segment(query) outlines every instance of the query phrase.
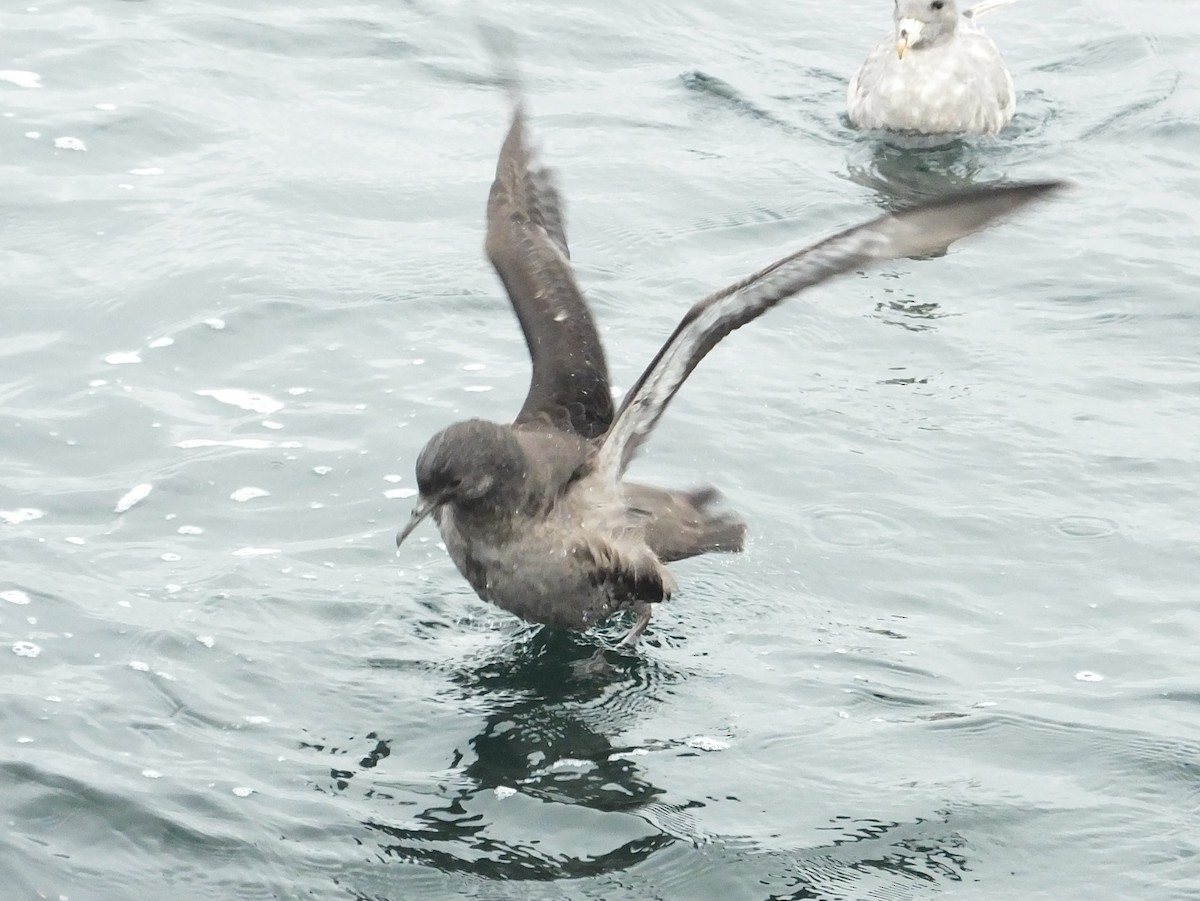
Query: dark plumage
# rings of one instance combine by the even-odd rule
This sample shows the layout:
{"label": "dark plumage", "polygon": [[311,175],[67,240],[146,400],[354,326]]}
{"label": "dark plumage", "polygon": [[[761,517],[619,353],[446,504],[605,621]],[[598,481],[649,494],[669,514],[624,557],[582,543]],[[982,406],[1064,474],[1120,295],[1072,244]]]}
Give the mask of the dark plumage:
{"label": "dark plumage", "polygon": [[512,425],[473,420],[453,424],[430,439],[416,462],[419,502],[397,540],[400,544],[425,517],[434,516],[452,560],[480,596],[528,621],[585,630],[618,610],[631,609],[638,619],[622,644],[630,647],[648,624],[652,605],[670,598],[675,582],[664,564],[701,553],[742,550],[746,528],[735,515],[715,509],[716,490],[676,491],[623,482],[626,467],[690,372],[721,339],[787,297],[834,276],[894,258],[934,253],[1053,189],[1054,183],[990,189],[935,202],[854,228],[787,257],[698,303],[691,309],[614,413],[602,344],[572,270],[559,195],[548,171],[535,165],[527,140],[525,112],[518,96],[487,205],[487,254],[504,284],[526,338],[532,360],[532,379],[526,399]]}

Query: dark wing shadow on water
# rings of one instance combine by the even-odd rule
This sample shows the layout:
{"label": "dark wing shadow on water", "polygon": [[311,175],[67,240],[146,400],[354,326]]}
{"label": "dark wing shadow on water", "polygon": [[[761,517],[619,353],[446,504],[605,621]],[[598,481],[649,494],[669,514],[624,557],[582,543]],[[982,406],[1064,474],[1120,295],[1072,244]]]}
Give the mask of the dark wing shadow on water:
{"label": "dark wing shadow on water", "polygon": [[744,117],[764,123],[786,132],[796,132],[801,131],[796,126],[774,115],[763,106],[755,102],[728,82],[716,76],[694,69],[679,76],[681,84],[690,92],[713,101],[716,105],[732,111]]}
{"label": "dark wing shadow on water", "polygon": [[752,97],[749,92],[716,75],[700,70],[692,70],[680,74],[679,82],[690,95],[712,109],[731,112],[742,118],[756,122],[776,131],[832,146],[843,140],[840,132],[830,128],[829,109],[844,95],[845,85],[837,73],[813,68],[803,69],[797,79],[807,87],[803,93]]}

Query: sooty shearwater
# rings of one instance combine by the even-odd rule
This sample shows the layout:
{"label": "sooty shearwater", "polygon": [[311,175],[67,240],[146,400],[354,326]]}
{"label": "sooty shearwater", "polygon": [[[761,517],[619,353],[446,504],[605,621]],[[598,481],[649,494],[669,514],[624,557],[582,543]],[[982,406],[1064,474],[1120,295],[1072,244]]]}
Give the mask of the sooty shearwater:
{"label": "sooty shearwater", "polygon": [[451,425],[430,439],[415,462],[419,498],[409,521],[396,537],[399,546],[425,518],[433,515],[453,562],[480,597],[530,622],[584,631],[620,610],[632,610],[636,620],[619,647],[631,648],[650,622],[652,605],[669,599],[676,584],[665,563],[709,552],[742,550],[746,528],[738,517],[716,509],[717,492],[710,488],[682,492],[623,481],[625,470],[688,375],[722,338],[790,296],[833,277],[894,258],[932,254],[1060,186],[1055,182],[988,188],[929,203],[852,228],[784,258],[693,305],[615,412],[600,338],[572,271],[561,200],[550,172],[537,164],[528,141],[524,103],[514,87],[512,121],[501,149],[487,204],[486,252],[505,287],[525,337],[532,362],[532,379],[523,405],[511,425],[473,419]]}
{"label": "sooty shearwater", "polygon": [[847,112],[852,123],[859,128],[930,134],[992,134],[1000,131],[1015,114],[1016,100],[1013,81],[993,40],[975,24],[980,17],[1016,0],[984,0],[960,13],[955,0],[895,0],[893,34],[875,46],[850,81],[847,92]]}

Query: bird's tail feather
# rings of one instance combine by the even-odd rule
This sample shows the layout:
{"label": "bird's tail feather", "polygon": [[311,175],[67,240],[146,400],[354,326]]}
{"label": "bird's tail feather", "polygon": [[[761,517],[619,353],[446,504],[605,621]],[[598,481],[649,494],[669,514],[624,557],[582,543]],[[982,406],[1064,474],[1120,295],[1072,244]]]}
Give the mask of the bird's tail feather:
{"label": "bird's tail feather", "polygon": [[740,552],[744,548],[746,527],[737,515],[727,510],[716,509],[722,495],[711,486],[685,491],[676,491],[626,482],[623,487],[628,508],[636,516],[643,517],[646,542],[663,563],[712,552]]}

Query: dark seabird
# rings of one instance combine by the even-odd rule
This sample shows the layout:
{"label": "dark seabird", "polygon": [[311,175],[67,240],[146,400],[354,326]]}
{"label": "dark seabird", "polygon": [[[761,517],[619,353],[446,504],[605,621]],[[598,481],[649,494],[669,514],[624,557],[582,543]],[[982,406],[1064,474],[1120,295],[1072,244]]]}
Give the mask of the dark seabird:
{"label": "dark seabird", "polygon": [[427,517],[433,515],[454,563],[480,597],[530,622],[585,631],[619,610],[630,609],[637,619],[620,645],[631,648],[649,623],[653,604],[668,600],[676,584],[665,563],[709,552],[742,550],[746,528],[735,515],[715,509],[716,490],[672,490],[622,481],[625,470],[688,375],[721,339],[786,298],[837,275],[896,258],[931,254],[1056,188],[1053,182],[981,190],[934,202],[848,230],[791,255],[695,304],[614,412],[603,346],[572,270],[561,202],[550,172],[536,164],[528,142],[523,104],[516,96],[511,126],[501,149],[487,207],[486,251],[509,295],[532,357],[532,381],[523,405],[511,425],[473,419],[451,425],[430,439],[416,460],[418,503],[396,542],[400,543]]}

